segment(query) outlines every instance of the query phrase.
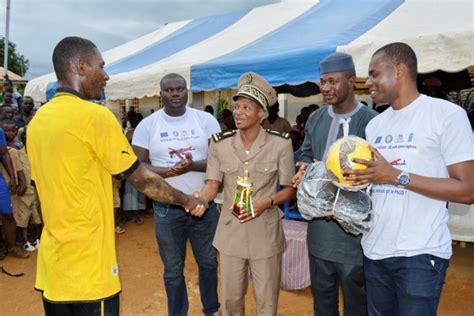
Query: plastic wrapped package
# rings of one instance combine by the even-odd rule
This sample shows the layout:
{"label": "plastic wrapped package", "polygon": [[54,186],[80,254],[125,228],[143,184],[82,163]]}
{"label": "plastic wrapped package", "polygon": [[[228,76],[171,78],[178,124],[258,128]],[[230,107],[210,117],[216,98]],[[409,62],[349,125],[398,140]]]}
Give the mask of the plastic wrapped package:
{"label": "plastic wrapped package", "polygon": [[323,162],[316,162],[309,165],[301,182],[298,187],[297,195],[299,212],[307,220],[329,216],[333,216],[334,218],[346,232],[356,235],[366,232],[370,229],[372,216],[371,207],[371,200],[367,191],[359,191],[353,192],[343,190],[332,183],[332,179]]}
{"label": "plastic wrapped package", "polygon": [[345,231],[355,235],[369,231],[372,221],[372,208],[370,195],[365,191],[361,191],[353,192],[342,190],[338,187],[339,194],[334,201],[334,216],[338,222]]}
{"label": "plastic wrapped package", "polygon": [[329,175],[323,163],[321,162],[316,162],[309,165],[305,173],[304,178],[298,186],[297,195],[298,209],[303,218],[307,220],[314,218],[329,216],[333,215],[333,209],[335,197],[337,192],[337,188],[332,183]]}

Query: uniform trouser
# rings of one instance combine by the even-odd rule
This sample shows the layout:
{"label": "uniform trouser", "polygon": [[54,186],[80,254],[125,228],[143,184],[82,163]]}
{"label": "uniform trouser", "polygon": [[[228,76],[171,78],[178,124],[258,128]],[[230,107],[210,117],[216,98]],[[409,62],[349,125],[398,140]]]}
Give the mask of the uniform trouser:
{"label": "uniform trouser", "polygon": [[344,316],[367,315],[367,305],[363,265],[346,264],[333,262],[320,259],[309,254],[310,262],[311,284],[314,307],[314,314],[318,316],[328,316],[339,315],[338,308],[338,296],[339,284],[342,288],[344,301]]}
{"label": "uniform trouser", "polygon": [[248,271],[251,270],[255,298],[258,315],[277,315],[278,300],[281,275],[281,263],[282,253],[263,259],[246,259],[229,256],[221,253],[220,256],[223,297],[224,315],[245,315],[245,296],[248,285]]}

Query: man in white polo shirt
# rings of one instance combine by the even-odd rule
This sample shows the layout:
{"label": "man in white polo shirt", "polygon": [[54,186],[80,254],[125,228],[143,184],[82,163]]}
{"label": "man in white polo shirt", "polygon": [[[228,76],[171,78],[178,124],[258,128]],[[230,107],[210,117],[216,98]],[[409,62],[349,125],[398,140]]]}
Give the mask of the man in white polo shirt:
{"label": "man in white polo shirt", "polygon": [[347,178],[351,175],[356,183],[374,183],[372,192],[374,215],[373,227],[362,239],[369,315],[435,315],[451,254],[451,238],[448,228],[448,216],[446,201],[469,204],[474,202],[474,144],[466,112],[460,107],[447,101],[422,95],[417,91],[417,58],[412,48],[403,43],[391,43],[377,50],[372,57],[369,67],[369,76],[366,83],[373,99],[377,104],[386,103],[392,106],[373,119],[366,128],[367,139],[374,148],[375,161],[353,160],[367,165],[368,169],[347,171]]}
{"label": "man in white polo shirt", "polygon": [[[212,134],[221,131],[218,122],[211,114],[187,106],[188,96],[186,81],[181,75],[171,73],[164,76],[160,83],[161,89],[160,94],[164,107],[141,121],[135,130],[132,143],[135,152],[140,160],[148,165],[147,167],[164,178],[171,185],[187,193],[198,191],[204,185],[209,140]],[[217,291],[217,253],[212,244],[219,217],[217,206],[213,202],[201,218],[188,214],[182,206],[154,201],[156,235],[160,255],[164,265],[164,281],[167,294],[169,315],[188,315],[188,300],[184,274],[184,265],[187,241],[190,241],[199,269],[199,286],[204,315],[209,315],[218,312],[220,306]]]}

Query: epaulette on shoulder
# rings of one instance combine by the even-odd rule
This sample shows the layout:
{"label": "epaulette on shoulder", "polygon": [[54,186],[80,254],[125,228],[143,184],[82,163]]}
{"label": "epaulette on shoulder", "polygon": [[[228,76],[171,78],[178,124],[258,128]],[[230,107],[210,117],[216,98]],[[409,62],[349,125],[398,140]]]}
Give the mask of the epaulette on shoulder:
{"label": "epaulette on shoulder", "polygon": [[282,137],[286,139],[289,139],[290,137],[289,133],[283,133],[276,131],[268,129],[266,129],[266,132],[274,135]]}
{"label": "epaulette on shoulder", "polygon": [[218,133],[214,133],[212,136],[213,141],[214,139],[214,142],[218,142],[224,139],[231,137],[235,135],[237,131],[235,130],[230,130],[222,132]]}

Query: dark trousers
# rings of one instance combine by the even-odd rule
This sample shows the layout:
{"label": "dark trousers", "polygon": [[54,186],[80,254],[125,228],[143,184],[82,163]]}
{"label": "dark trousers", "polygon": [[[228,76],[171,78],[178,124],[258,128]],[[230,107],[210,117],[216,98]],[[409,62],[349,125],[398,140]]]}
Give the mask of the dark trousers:
{"label": "dark trousers", "polygon": [[120,305],[119,296],[118,294],[110,298],[99,301],[90,302],[70,303],[54,303],[47,301],[43,299],[44,310],[46,316],[114,316],[118,316],[120,312],[119,309]]}
{"label": "dark trousers", "polygon": [[408,316],[415,316],[436,315],[436,312],[449,263],[449,260],[426,254],[409,257],[395,257],[378,260],[371,260],[364,256],[364,266],[366,281],[368,300],[369,315],[397,316],[399,315]]}
{"label": "dark trousers", "polygon": [[218,300],[217,288],[218,276],[217,251],[212,245],[219,217],[219,213],[216,204],[212,203],[202,218],[195,217],[185,212],[184,207],[154,202],[155,231],[161,258],[164,265],[164,281],[167,294],[168,310],[168,315],[187,315],[189,306],[184,275],[184,267],[186,252],[186,244],[189,239],[199,270],[199,284],[201,300],[204,314],[208,315],[218,311],[220,304]]}
{"label": "dark trousers", "polygon": [[342,288],[344,301],[344,316],[358,316],[367,315],[367,306],[363,266],[359,265],[338,263],[324,260],[315,257],[310,254],[309,257],[310,262],[311,286],[313,297],[314,311],[314,315],[321,316],[339,316],[338,307],[339,284]]}

